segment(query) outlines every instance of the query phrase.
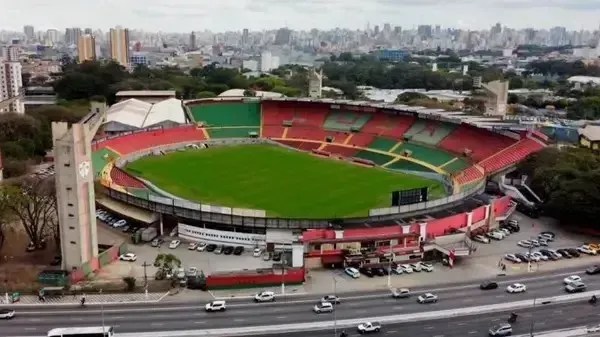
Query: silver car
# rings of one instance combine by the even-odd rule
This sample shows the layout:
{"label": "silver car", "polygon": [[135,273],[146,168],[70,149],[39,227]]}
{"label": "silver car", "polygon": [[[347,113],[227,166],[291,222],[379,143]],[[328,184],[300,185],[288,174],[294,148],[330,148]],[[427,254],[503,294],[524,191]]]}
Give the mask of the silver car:
{"label": "silver car", "polygon": [[506,323],[502,323],[494,326],[489,329],[489,336],[508,336],[512,334],[512,327],[510,324]]}

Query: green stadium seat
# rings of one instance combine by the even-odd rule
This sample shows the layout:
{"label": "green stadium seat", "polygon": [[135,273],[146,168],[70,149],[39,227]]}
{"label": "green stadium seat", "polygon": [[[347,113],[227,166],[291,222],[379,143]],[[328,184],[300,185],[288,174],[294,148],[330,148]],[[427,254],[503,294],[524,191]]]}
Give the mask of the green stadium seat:
{"label": "green stadium seat", "polygon": [[457,126],[453,124],[429,120],[418,119],[406,132],[404,136],[413,141],[431,145],[436,145],[452,132]]}
{"label": "green stadium seat", "polygon": [[207,129],[208,132],[211,138],[247,138],[251,137],[252,133],[258,133],[261,129],[258,127],[224,127],[222,128],[211,128]]}
{"label": "green stadium seat", "polygon": [[120,157],[114,152],[106,148],[101,149],[97,150],[92,153],[92,164],[94,171],[96,177],[100,172],[108,163],[111,157],[114,158]]}
{"label": "green stadium seat", "polygon": [[368,121],[371,117],[371,114],[363,114],[351,112],[334,111],[329,113],[323,125],[324,129],[330,130],[343,131],[353,131],[351,130],[359,131]]}
{"label": "green stadium seat", "polygon": [[219,102],[212,104],[202,104],[191,108],[191,110],[193,117],[196,122],[202,122],[208,127],[246,126],[260,126],[261,122],[260,109],[260,103],[240,103],[242,102],[228,103]]}
{"label": "green stadium seat", "polygon": [[374,149],[386,152],[389,152],[398,142],[398,141],[386,138],[381,137],[377,137],[368,147]]}
{"label": "green stadium seat", "polygon": [[458,158],[457,159],[442,167],[440,168],[449,173],[453,173],[461,171],[465,169],[471,165],[466,161],[462,159]]}
{"label": "green stadium seat", "polygon": [[423,161],[435,166],[439,166],[444,164],[455,158],[455,156],[449,153],[430,147],[415,144],[411,143],[404,143],[398,147],[394,151],[393,153],[402,154],[406,151],[410,151],[412,158]]}
{"label": "green stadium seat", "polygon": [[380,166],[394,159],[393,158],[392,156],[366,150],[362,150],[355,155],[355,157],[364,159],[369,160]]}
{"label": "green stadium seat", "polygon": [[426,167],[410,161],[406,160],[399,160],[387,166],[386,168],[394,170],[414,171],[427,172],[435,172],[430,169]]}

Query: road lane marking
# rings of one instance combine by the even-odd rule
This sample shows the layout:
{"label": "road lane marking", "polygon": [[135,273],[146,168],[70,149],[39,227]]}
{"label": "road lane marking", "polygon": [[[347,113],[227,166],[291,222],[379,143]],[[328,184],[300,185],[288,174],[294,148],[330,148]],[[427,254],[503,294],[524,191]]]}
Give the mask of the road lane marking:
{"label": "road lane marking", "polygon": [[503,298],[506,296],[504,295],[496,295],[495,298]]}
{"label": "road lane marking", "polygon": [[432,326],[427,326],[423,328],[426,330],[431,330],[435,328]]}
{"label": "road lane marking", "polygon": [[554,310],[553,313],[557,314],[561,314],[564,312],[561,310]]}
{"label": "road lane marking", "polygon": [[154,322],[152,322],[151,325],[154,326],[160,326],[164,325],[164,323]]}
{"label": "road lane marking", "polygon": [[463,326],[467,324],[463,322],[459,322],[460,323],[456,323],[458,324],[456,325]]}
{"label": "road lane marking", "polygon": [[76,321],[82,321],[85,319],[78,317],[74,317],[72,318],[71,319],[71,320]]}
{"label": "road lane marking", "polygon": [[444,337],[444,335],[434,335],[436,336],[432,336],[435,337]]}
{"label": "road lane marking", "polygon": [[478,331],[470,331],[469,334],[473,334],[478,333]]}
{"label": "road lane marking", "polygon": [[33,331],[38,329],[35,327],[25,327],[24,330]]}
{"label": "road lane marking", "polygon": [[30,318],[32,319],[28,319],[28,321],[35,322],[39,322],[42,320],[38,318]]}
{"label": "road lane marking", "polygon": [[389,334],[393,334],[399,332],[395,330],[391,330],[384,333]]}
{"label": "road lane marking", "polygon": [[278,316],[275,318],[280,319],[285,319],[288,317],[286,316]]}
{"label": "road lane marking", "polygon": [[114,317],[112,318],[114,319],[125,319],[125,316],[116,316]]}
{"label": "road lane marking", "polygon": [[232,321],[236,322],[243,322],[247,320],[245,319],[237,318]]}
{"label": "road lane marking", "polygon": [[193,323],[198,324],[204,324],[207,322],[205,321],[196,321]]}
{"label": "road lane marking", "polygon": [[502,320],[498,318],[494,318],[496,319],[492,319],[492,322],[496,322]]}
{"label": "road lane marking", "polygon": [[354,311],[359,314],[363,314],[368,312],[368,310],[363,309],[361,310],[360,310]]}

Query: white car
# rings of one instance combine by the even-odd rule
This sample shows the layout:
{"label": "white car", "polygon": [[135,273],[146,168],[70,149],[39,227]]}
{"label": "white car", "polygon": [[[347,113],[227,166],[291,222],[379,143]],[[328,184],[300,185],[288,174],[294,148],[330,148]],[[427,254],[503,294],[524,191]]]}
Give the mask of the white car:
{"label": "white car", "polygon": [[116,228],[118,228],[123,227],[127,225],[127,221],[122,219],[117,221],[112,225],[112,226]]}
{"label": "white car", "polygon": [[438,296],[431,293],[427,293],[418,297],[417,302],[422,304],[429,303],[436,303],[438,300]]}
{"label": "white car", "polygon": [[399,266],[402,270],[404,274],[405,273],[409,274],[413,272],[413,271],[412,267],[408,264],[404,264]]}
{"label": "white car", "polygon": [[254,300],[256,302],[274,302],[275,300],[275,296],[274,292],[270,291],[263,291],[255,295]]}
{"label": "white car", "polygon": [[398,266],[394,269],[392,271],[397,274],[399,275],[404,273],[403,272],[402,266],[398,265],[400,266]]}
{"label": "white car", "polygon": [[503,240],[505,235],[501,233],[496,231],[493,231],[486,234],[486,235],[491,238],[497,240]]}
{"label": "white car", "polygon": [[205,310],[210,312],[219,311],[225,311],[226,309],[226,302],[224,301],[213,301],[205,305]]}
{"label": "white car", "polygon": [[572,275],[567,277],[562,281],[566,284],[566,285],[577,282],[582,282],[582,278],[580,276],[576,275]]}
{"label": "white car", "polygon": [[169,245],[169,248],[172,249],[176,249],[181,243],[181,241],[179,240],[172,240]]}
{"label": "white car", "polygon": [[429,272],[433,272],[434,268],[432,264],[426,263],[420,263],[421,269],[424,271]]}
{"label": "white car", "polygon": [[523,284],[519,283],[515,283],[510,285],[506,288],[507,293],[519,293],[527,291],[526,290],[526,286]]}
{"label": "white car", "polygon": [[262,250],[259,248],[255,248],[253,251],[253,256],[256,257],[260,257],[262,254]]}
{"label": "white car", "polygon": [[542,259],[538,256],[533,254],[533,253],[531,254],[527,252],[522,254],[528,258],[528,259],[532,261],[538,262]]}
{"label": "white car", "polygon": [[586,245],[583,245],[579,247],[578,246],[577,250],[582,253],[590,255],[596,255],[597,253],[597,251]]}
{"label": "white car", "polygon": [[360,277],[360,275],[359,271],[355,268],[349,267],[350,268],[345,268],[345,273],[355,279]]}
{"label": "white car", "polygon": [[119,256],[119,259],[122,261],[128,261],[132,262],[137,260],[137,256],[135,254],[131,253],[127,253]]}
{"label": "white car", "polygon": [[505,236],[505,237],[510,235],[511,234],[510,230],[509,230],[505,228],[500,228],[496,230],[504,234]]}
{"label": "white car", "polygon": [[188,249],[189,250],[196,250],[198,246],[198,244],[194,242],[190,243],[189,242]]}
{"label": "white car", "polygon": [[207,244],[204,242],[200,242],[197,247],[196,250],[201,252],[206,250]]}
{"label": "white car", "polygon": [[534,252],[530,255],[533,257],[535,257],[539,259],[535,261],[546,261],[548,260],[548,256],[541,254],[543,253],[538,252]]}
{"label": "white car", "polygon": [[420,263],[413,263],[415,264],[410,264],[411,269],[416,272],[420,272],[422,271],[422,267]]}
{"label": "white car", "polygon": [[473,237],[473,240],[481,243],[488,244],[490,243],[490,239],[482,235],[477,235]]}
{"label": "white car", "polygon": [[528,248],[533,247],[533,245],[531,241],[527,240],[521,240],[519,241],[518,241],[517,245],[524,248]]}
{"label": "white car", "polygon": [[313,311],[318,314],[323,313],[327,313],[332,312],[334,311],[334,307],[332,303],[326,302],[321,302],[313,307]]}
{"label": "white car", "polygon": [[514,263],[520,263],[522,262],[521,259],[520,259],[513,254],[505,254],[504,259],[510,261]]}
{"label": "white car", "polygon": [[10,319],[14,318],[15,314],[15,311],[11,309],[0,309],[0,319]]}

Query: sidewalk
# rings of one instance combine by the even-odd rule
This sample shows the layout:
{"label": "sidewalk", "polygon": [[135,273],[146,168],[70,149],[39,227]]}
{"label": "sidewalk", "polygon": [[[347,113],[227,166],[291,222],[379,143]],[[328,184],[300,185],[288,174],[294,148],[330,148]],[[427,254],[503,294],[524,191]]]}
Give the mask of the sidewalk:
{"label": "sidewalk", "polygon": [[[97,304],[114,304],[153,303],[158,302],[168,294],[164,293],[148,293],[147,295],[143,293],[133,293],[131,294],[85,294],[86,304],[92,305]],[[80,293],[76,296],[70,295],[59,297],[48,297],[43,302],[39,300],[38,296],[30,295],[25,295],[21,296],[19,301],[12,304],[14,306],[28,306],[51,305],[71,305],[80,304],[81,297]],[[5,303],[5,296],[1,296],[0,303]]]}

